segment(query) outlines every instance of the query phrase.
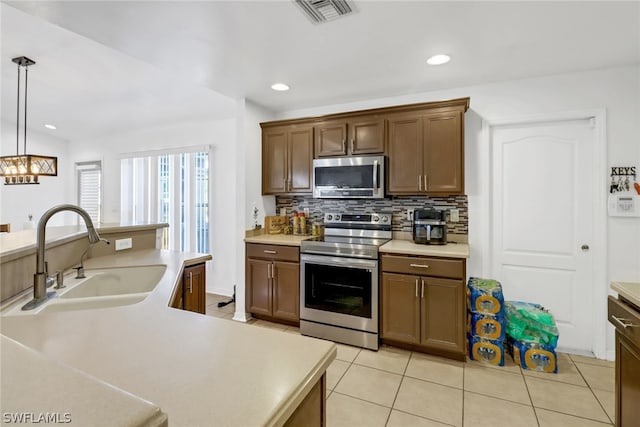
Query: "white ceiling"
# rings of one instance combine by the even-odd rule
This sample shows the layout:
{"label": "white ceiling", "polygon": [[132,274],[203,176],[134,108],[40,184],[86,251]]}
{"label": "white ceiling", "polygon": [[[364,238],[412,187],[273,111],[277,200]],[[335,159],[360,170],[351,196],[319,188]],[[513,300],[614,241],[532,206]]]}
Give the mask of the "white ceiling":
{"label": "white ceiling", "polygon": [[[30,76],[30,118],[66,122],[57,134],[72,139],[172,121],[229,116],[235,111],[232,99],[243,97],[276,111],[281,111],[381,97],[584,70],[640,63],[640,1],[563,2],[355,1],[356,13],[326,24],[313,25],[291,1],[44,1],[6,1],[2,8],[2,111],[15,111],[15,93],[10,103],[7,92],[15,92],[16,71],[9,59],[23,54],[37,61]],[[425,65],[426,57],[441,51],[452,55],[452,62],[439,68]],[[291,86],[290,92],[278,93],[269,89],[273,82],[285,82]]]}

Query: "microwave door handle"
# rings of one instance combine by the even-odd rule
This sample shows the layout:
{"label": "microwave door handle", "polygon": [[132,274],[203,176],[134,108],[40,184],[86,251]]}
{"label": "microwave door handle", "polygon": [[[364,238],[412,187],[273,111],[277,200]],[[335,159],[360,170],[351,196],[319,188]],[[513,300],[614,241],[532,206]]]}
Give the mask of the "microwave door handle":
{"label": "microwave door handle", "polygon": [[427,241],[430,241],[431,239],[431,226],[429,225],[426,226]]}
{"label": "microwave door handle", "polygon": [[376,159],[373,163],[373,186],[374,190],[377,190],[378,188],[378,162]]}

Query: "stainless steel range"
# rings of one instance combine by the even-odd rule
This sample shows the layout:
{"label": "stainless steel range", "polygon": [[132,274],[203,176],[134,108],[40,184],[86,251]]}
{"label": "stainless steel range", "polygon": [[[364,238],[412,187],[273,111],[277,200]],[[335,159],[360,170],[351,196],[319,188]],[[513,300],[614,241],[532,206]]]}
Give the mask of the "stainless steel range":
{"label": "stainless steel range", "polygon": [[391,214],[326,213],[324,217],[325,235],[301,242],[301,256],[300,329],[302,334],[377,350],[379,345],[378,318],[379,299],[378,276],[378,248],[391,239]]}

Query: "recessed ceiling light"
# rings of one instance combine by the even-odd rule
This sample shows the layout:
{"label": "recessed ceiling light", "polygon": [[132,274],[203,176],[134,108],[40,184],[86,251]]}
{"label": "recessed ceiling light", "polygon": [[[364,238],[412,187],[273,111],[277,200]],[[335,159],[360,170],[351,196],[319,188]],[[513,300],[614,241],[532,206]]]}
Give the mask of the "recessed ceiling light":
{"label": "recessed ceiling light", "polygon": [[44,127],[46,127],[48,129],[55,130],[57,129],[56,126],[49,124],[45,124]]}
{"label": "recessed ceiling light", "polygon": [[276,91],[286,91],[290,89],[289,86],[283,83],[276,83],[272,85],[271,88]]}
{"label": "recessed ceiling light", "polygon": [[430,65],[441,65],[446,63],[450,61],[451,57],[445,54],[437,54],[427,59],[427,63]]}

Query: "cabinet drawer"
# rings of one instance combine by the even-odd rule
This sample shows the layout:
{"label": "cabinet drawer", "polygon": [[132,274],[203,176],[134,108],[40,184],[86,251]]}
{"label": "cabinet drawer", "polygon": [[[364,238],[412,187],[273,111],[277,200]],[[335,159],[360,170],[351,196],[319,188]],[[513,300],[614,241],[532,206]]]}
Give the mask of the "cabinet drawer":
{"label": "cabinet drawer", "polygon": [[387,272],[443,277],[461,279],[465,279],[464,260],[442,258],[424,257],[412,257],[389,255],[382,255],[382,271]]}
{"label": "cabinet drawer", "polygon": [[254,244],[246,244],[246,256],[252,258],[257,258],[278,260],[285,261],[299,262],[299,248],[297,247],[276,245]]}
{"label": "cabinet drawer", "polygon": [[630,306],[612,296],[608,296],[608,319],[611,324],[615,326],[616,330],[630,340],[636,347],[640,348],[640,313]]}

